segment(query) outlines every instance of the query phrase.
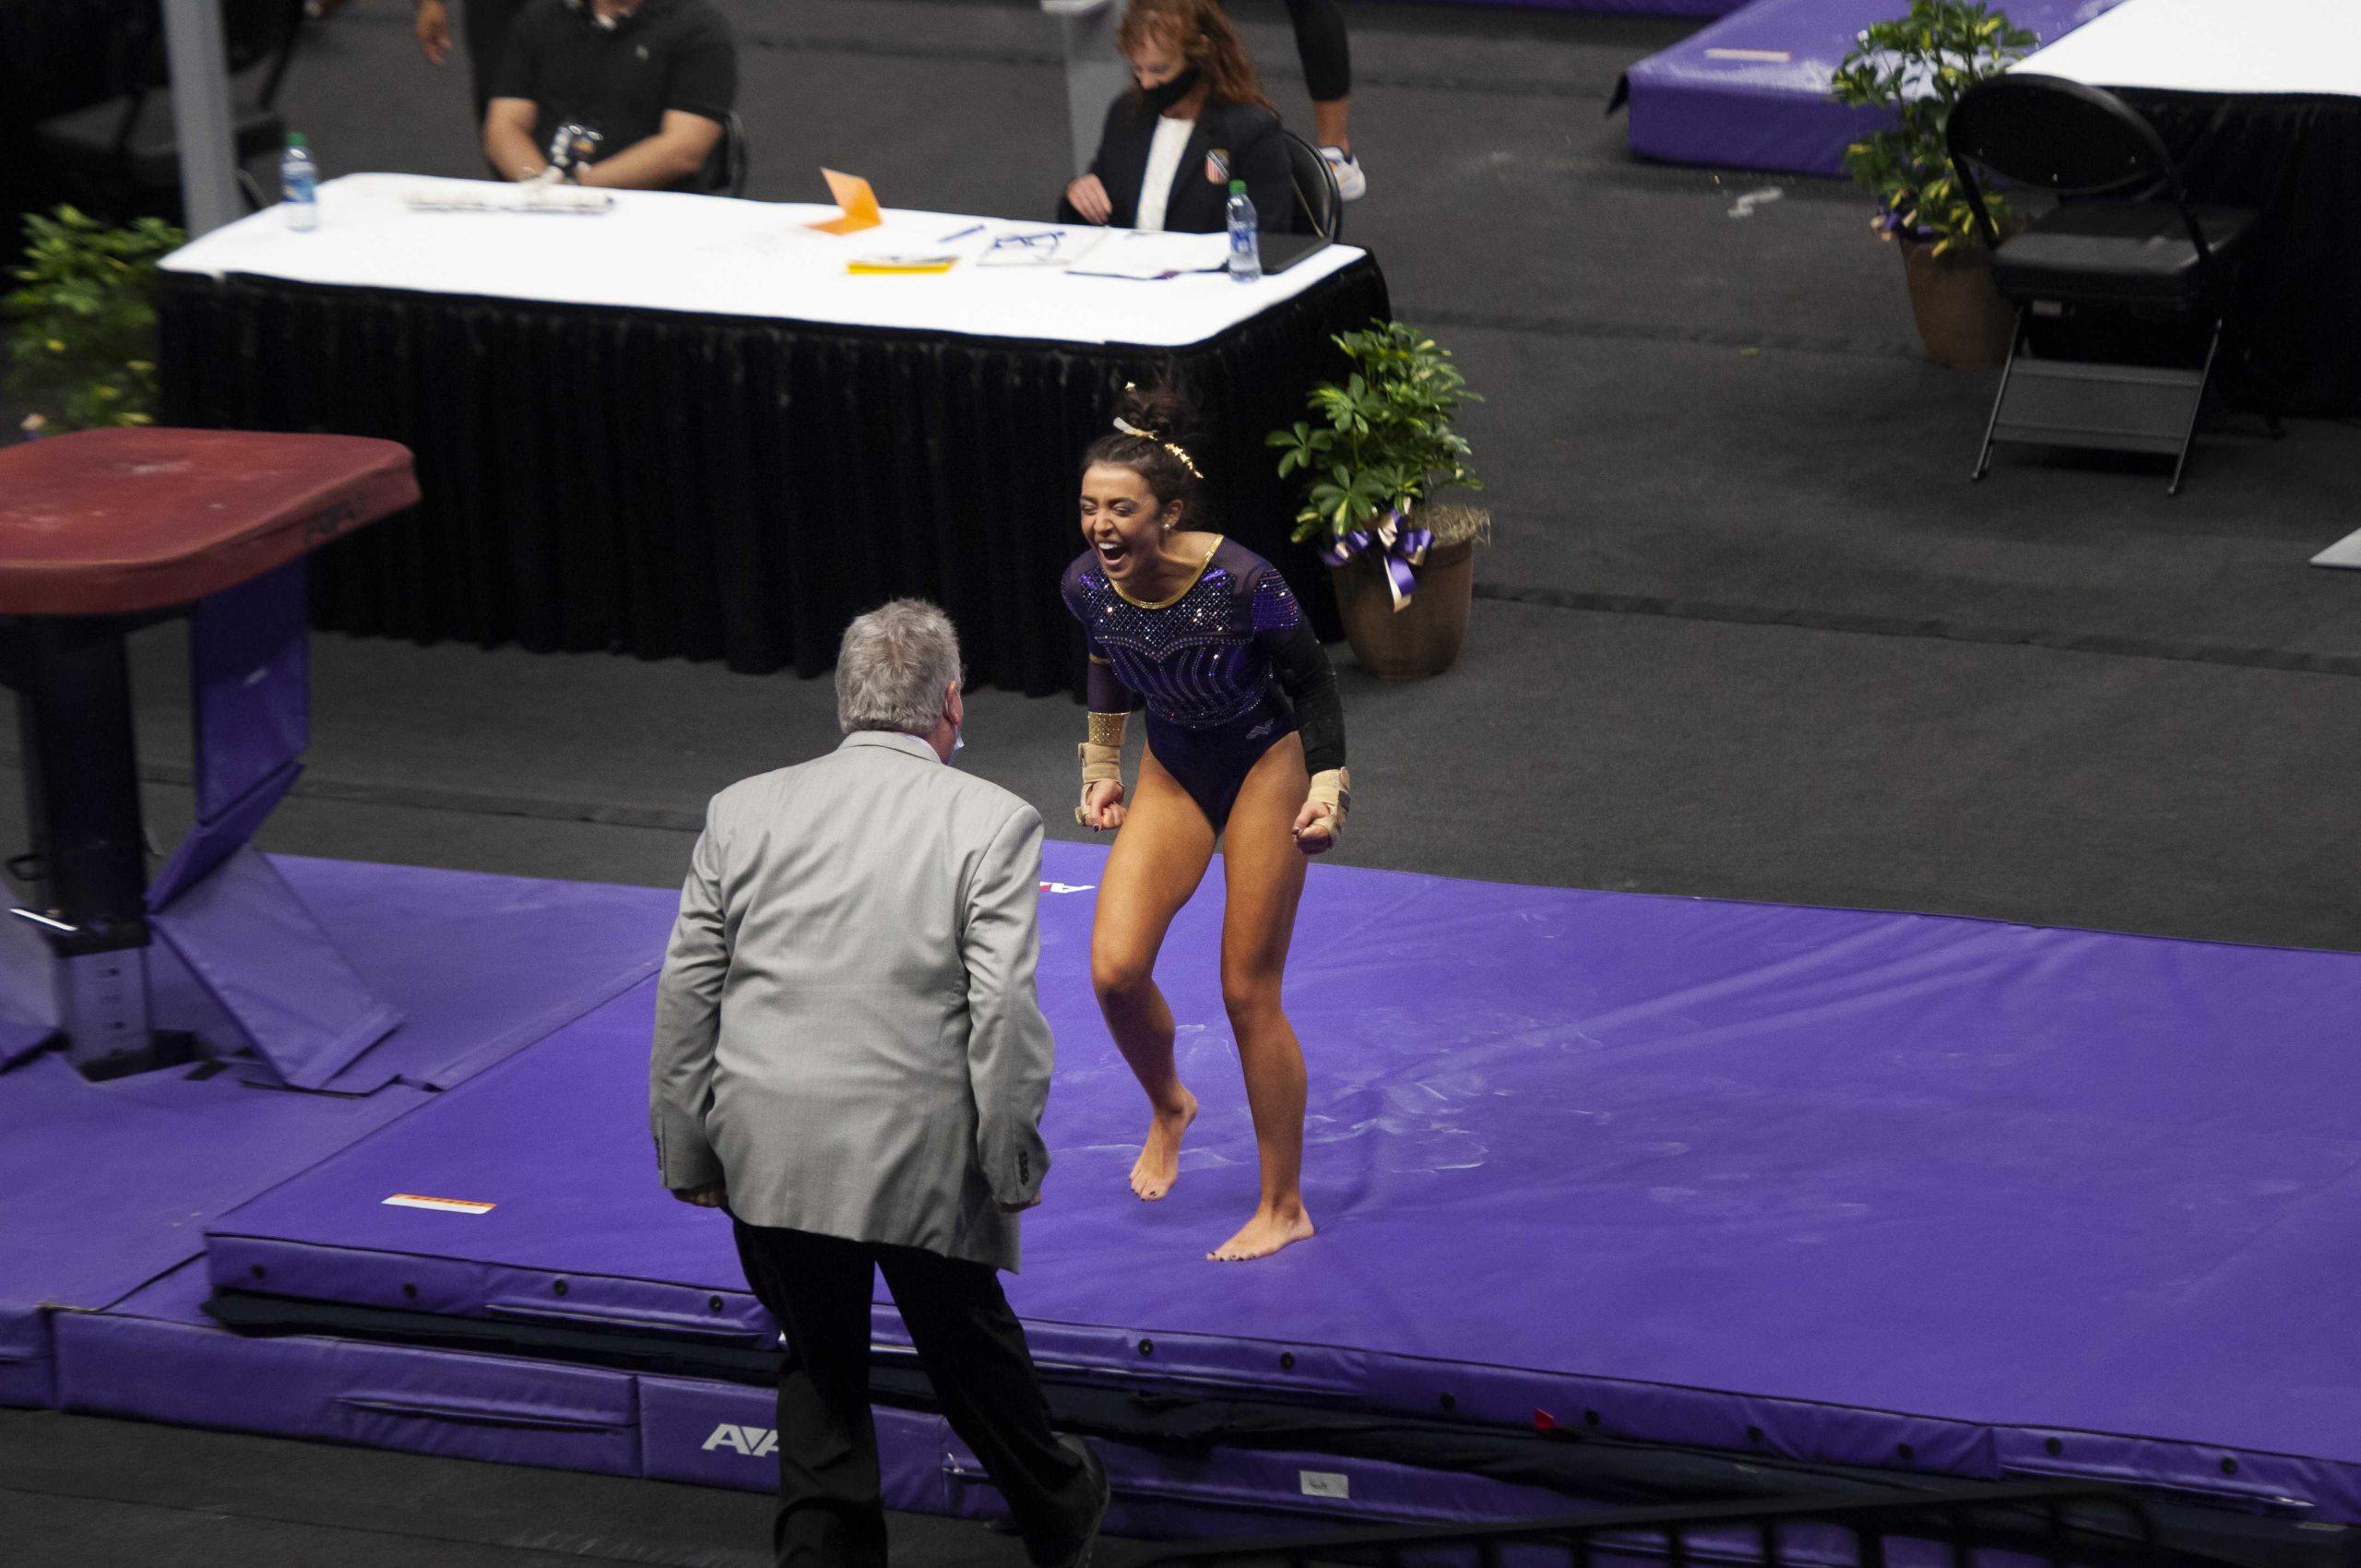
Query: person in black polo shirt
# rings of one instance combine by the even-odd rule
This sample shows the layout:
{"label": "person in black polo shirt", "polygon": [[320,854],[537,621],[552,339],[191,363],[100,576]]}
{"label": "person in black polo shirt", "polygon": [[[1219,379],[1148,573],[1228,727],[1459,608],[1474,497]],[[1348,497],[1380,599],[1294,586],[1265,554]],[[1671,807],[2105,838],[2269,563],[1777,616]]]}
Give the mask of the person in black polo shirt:
{"label": "person in black polo shirt", "polygon": [[698,190],[736,97],[736,57],[729,26],[706,0],[528,0],[508,33],[492,73],[483,133],[485,155],[502,174],[516,181],[546,176],[562,130],[568,148],[557,160],[564,177],[583,184],[615,188]]}

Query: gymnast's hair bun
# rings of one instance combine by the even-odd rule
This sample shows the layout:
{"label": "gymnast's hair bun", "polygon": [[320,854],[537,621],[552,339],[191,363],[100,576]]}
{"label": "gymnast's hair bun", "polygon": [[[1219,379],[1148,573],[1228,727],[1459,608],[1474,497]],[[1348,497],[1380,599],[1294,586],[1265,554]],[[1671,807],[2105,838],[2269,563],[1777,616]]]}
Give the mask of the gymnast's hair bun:
{"label": "gymnast's hair bun", "polygon": [[1116,418],[1128,424],[1151,432],[1165,440],[1184,444],[1194,432],[1195,412],[1186,395],[1172,382],[1161,379],[1148,386],[1127,385],[1118,399]]}
{"label": "gymnast's hair bun", "polygon": [[1125,386],[1107,433],[1095,441],[1084,456],[1084,469],[1098,464],[1111,464],[1133,469],[1159,501],[1191,500],[1204,478],[1202,468],[1188,448],[1195,416],[1187,396],[1169,380],[1160,380],[1150,386]]}

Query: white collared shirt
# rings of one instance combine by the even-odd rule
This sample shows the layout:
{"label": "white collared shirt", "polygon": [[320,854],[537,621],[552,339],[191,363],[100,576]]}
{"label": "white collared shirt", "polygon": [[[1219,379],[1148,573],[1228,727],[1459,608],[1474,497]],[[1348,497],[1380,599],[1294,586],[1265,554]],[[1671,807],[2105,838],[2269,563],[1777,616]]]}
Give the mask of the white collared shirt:
{"label": "white collared shirt", "polygon": [[1170,193],[1179,175],[1181,159],[1196,125],[1193,120],[1159,116],[1148,153],[1133,228],[1143,232],[1163,232]]}

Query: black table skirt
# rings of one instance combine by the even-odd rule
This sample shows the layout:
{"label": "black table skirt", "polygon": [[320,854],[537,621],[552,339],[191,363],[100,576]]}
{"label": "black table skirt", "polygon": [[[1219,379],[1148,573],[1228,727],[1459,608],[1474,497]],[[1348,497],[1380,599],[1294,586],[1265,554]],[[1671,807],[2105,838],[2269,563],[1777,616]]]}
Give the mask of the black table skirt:
{"label": "black table skirt", "polygon": [[1207,476],[1214,526],[1280,564],[1326,636],[1337,630],[1325,569],[1287,537],[1294,504],[1264,436],[1301,415],[1308,388],[1344,368],[1331,337],[1390,314],[1383,275],[1368,258],[1209,342],[1177,351],[974,338],[169,274],[159,279],[162,419],[174,424],[367,434],[402,441],[416,453],[422,505],[314,556],[314,624],[356,634],[723,660],[738,671],[825,672],[848,619],[896,594],[931,598],[955,619],[972,680],[1036,695],[1076,687],[1080,638],[1058,595],[1059,576],[1080,547],[1075,507],[1078,456],[1104,430],[1121,384],[1175,372],[1197,398],[1208,434],[1193,452]]}
{"label": "black table skirt", "polygon": [[2251,364],[2232,364],[2232,388],[2249,398],[2268,388],[2289,412],[2343,416],[2361,413],[2361,101],[2351,98],[2133,91],[2123,94],[2153,122],[2181,161],[2192,196],[2199,201],[2252,208],[2262,215],[2234,319],[2257,354]]}

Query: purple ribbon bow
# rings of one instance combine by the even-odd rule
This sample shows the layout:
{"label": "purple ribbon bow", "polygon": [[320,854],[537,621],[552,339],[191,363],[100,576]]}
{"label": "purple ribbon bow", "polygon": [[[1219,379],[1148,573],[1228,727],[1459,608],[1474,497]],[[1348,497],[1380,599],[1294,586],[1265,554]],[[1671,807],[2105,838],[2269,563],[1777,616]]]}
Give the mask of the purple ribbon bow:
{"label": "purple ribbon bow", "polygon": [[1366,551],[1374,549],[1396,613],[1409,604],[1415,587],[1415,569],[1423,564],[1433,537],[1431,529],[1410,526],[1405,508],[1395,507],[1382,515],[1373,529],[1354,529],[1339,535],[1322,556],[1331,565],[1342,565]]}

